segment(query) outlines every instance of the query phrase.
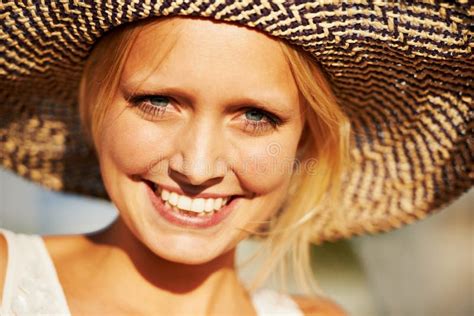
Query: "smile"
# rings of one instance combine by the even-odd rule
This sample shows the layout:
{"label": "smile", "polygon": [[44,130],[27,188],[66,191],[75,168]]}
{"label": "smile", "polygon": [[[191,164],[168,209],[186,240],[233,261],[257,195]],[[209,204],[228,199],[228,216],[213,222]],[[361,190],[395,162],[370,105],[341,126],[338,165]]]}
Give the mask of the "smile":
{"label": "smile", "polygon": [[156,189],[154,190],[155,194],[161,198],[166,205],[178,211],[185,211],[202,215],[210,215],[215,212],[219,211],[222,207],[226,205],[231,198],[231,196],[226,197],[212,198],[192,198],[188,196],[179,194],[175,192],[171,192],[165,189],[160,187],[155,184]]}
{"label": "smile", "polygon": [[226,195],[200,194],[194,197],[178,193],[162,187],[150,181],[146,181],[148,188],[150,198],[153,205],[160,215],[169,222],[175,225],[187,227],[202,228],[208,227],[216,225],[222,221],[231,213],[239,199],[238,195]]}

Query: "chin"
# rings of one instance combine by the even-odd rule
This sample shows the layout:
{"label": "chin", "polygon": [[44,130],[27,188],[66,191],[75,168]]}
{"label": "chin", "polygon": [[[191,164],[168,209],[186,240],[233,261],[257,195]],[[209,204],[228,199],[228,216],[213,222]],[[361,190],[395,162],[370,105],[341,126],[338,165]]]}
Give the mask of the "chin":
{"label": "chin", "polygon": [[202,265],[210,262],[221,256],[209,256],[208,254],[198,253],[176,253],[172,252],[174,253],[165,253],[161,258],[165,259],[165,260],[181,264],[190,265]]}
{"label": "chin", "polygon": [[[165,236],[161,235],[147,245],[150,250],[160,257],[168,261],[182,264],[193,265],[198,265],[210,262],[226,254],[236,246],[227,246],[220,244],[216,244],[211,240],[201,240],[203,239],[195,236]],[[157,238],[160,242],[156,242]]]}

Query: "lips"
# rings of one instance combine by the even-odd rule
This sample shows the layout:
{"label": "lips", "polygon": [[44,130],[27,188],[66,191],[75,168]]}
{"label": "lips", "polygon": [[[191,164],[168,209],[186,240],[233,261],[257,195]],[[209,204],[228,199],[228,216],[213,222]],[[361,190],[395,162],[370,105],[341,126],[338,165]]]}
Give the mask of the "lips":
{"label": "lips", "polygon": [[[217,225],[225,219],[232,211],[240,198],[234,195],[214,198],[193,198],[189,196],[180,195],[175,192],[170,192],[154,183],[146,180],[148,195],[155,209],[164,219],[173,224],[182,227],[201,228],[205,228]],[[212,211],[210,207],[211,201],[213,204]]]}

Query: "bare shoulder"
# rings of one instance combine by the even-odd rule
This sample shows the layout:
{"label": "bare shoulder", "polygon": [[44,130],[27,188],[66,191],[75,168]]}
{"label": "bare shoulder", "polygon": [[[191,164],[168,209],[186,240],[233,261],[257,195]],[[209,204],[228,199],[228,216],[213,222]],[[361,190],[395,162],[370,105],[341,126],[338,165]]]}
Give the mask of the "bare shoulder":
{"label": "bare shoulder", "polygon": [[90,248],[90,243],[84,235],[64,235],[60,236],[44,236],[43,239],[48,252],[55,265],[57,269],[61,268],[63,263],[68,264],[78,260],[78,257],[83,257],[91,247]]}
{"label": "bare shoulder", "polygon": [[71,253],[77,251],[77,249],[84,245],[84,238],[79,235],[64,235],[62,236],[43,236],[43,240],[47,249],[49,253],[52,257],[66,255]]}
{"label": "bare shoulder", "polygon": [[7,244],[6,239],[2,233],[0,233],[0,305],[2,304],[1,299],[3,296],[3,290],[5,282],[8,258],[7,251]]}
{"label": "bare shoulder", "polygon": [[305,315],[318,316],[347,316],[348,314],[336,303],[330,299],[320,296],[315,297],[301,296],[292,296],[293,299],[298,305]]}

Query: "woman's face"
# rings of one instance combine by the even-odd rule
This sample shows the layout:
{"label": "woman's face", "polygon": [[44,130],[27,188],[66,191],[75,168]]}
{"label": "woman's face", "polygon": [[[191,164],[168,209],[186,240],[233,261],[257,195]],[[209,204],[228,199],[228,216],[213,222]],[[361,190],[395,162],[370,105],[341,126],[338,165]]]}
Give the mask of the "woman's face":
{"label": "woman's face", "polygon": [[286,196],[298,144],[304,123],[300,106],[299,94],[287,62],[277,41],[255,31],[242,27],[203,20],[174,18],[157,24],[148,25],[137,37],[125,66],[118,90],[105,116],[97,144],[102,174],[107,191],[130,229],[151,251],[168,260],[190,264],[204,263],[230,250],[278,209]]}

